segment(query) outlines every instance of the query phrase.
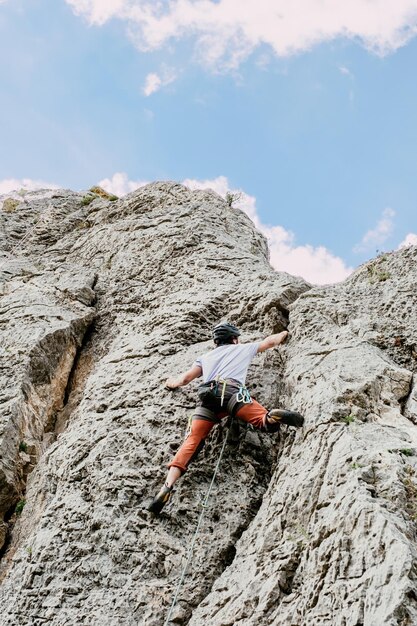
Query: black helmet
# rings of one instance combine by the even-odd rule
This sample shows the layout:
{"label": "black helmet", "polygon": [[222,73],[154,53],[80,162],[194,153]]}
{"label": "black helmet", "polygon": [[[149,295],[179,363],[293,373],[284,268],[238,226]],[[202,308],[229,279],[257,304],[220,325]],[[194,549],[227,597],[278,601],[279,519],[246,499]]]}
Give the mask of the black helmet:
{"label": "black helmet", "polygon": [[216,325],[213,329],[213,339],[216,344],[220,344],[229,343],[232,338],[240,336],[240,331],[236,327],[231,324],[225,322]]}

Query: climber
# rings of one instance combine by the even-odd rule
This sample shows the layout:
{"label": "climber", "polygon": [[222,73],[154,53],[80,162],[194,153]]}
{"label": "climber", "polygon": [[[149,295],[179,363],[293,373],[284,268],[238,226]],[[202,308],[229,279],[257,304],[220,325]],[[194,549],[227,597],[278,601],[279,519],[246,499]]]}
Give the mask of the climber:
{"label": "climber", "polygon": [[190,432],[170,463],[166,482],[148,508],[152,512],[158,514],[170,498],[174,484],[187,469],[189,464],[197,455],[204,445],[205,439],[215,424],[219,423],[224,416],[231,415],[251,424],[256,428],[269,432],[277,432],[280,424],[301,427],[305,419],[297,412],[279,409],[268,410],[251,397],[245,385],[246,376],[249,365],[256,354],[276,347],[287,340],[288,332],[284,331],[267,337],[263,341],[243,344],[239,343],[240,331],[233,325],[226,322],[214,326],[213,337],[215,348],[198,358],[190,369],[177,378],[168,378],[164,384],[167,389],[174,390],[203,375],[203,382],[198,389],[200,404],[193,414]]}

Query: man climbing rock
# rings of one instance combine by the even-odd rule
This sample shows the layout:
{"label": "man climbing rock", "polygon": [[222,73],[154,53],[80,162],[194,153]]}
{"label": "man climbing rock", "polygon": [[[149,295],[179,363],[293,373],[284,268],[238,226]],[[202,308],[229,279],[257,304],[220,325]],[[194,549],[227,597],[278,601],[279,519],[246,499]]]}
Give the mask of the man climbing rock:
{"label": "man climbing rock", "polygon": [[240,331],[233,325],[226,322],[213,327],[213,339],[216,347],[196,360],[191,369],[176,378],[169,378],[164,385],[171,390],[186,385],[196,378],[203,377],[203,384],[199,386],[198,393],[201,405],[196,408],[192,418],[190,432],[170,463],[166,482],[148,508],[158,515],[170,498],[174,484],[187,469],[189,464],[197,455],[202,448],[205,440],[214,425],[220,422],[223,417],[231,415],[251,424],[256,428],[269,432],[277,431],[280,424],[301,427],[305,419],[297,412],[279,409],[268,410],[251,397],[245,385],[246,376],[249,365],[256,354],[276,347],[287,340],[288,335],[287,331],[272,335],[259,342],[239,344]]}

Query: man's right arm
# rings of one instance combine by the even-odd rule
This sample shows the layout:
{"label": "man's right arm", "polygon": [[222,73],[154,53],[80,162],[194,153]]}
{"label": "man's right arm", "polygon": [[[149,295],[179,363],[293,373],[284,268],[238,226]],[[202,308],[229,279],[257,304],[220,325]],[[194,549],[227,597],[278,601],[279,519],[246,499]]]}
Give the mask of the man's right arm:
{"label": "man's right arm", "polygon": [[283,331],[280,333],[269,336],[262,341],[260,343],[257,351],[258,353],[266,351],[266,350],[274,348],[284,342],[285,342],[288,336],[288,331]]}
{"label": "man's right arm", "polygon": [[165,383],[165,387],[171,390],[184,386],[196,378],[200,377],[202,374],[202,369],[200,365],[194,364],[191,369],[176,378],[171,377],[167,379]]}

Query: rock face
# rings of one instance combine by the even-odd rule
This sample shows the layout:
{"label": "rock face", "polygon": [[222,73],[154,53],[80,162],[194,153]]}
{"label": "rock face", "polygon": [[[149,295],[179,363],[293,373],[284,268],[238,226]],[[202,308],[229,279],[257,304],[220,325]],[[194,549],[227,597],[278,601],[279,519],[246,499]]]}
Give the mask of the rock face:
{"label": "rock face", "polygon": [[409,625],[417,623],[416,569],[417,491],[417,442],[414,376],[416,368],[417,327],[415,313],[415,297],[417,247],[379,258],[359,270],[342,285],[308,291],[291,307],[290,326],[292,337],[287,349],[285,373],[285,402],[307,415],[306,427],[294,439],[286,442],[258,514],[238,543],[235,560],[216,582],[211,593],[194,613],[189,624],[251,624],[355,626]]}
{"label": "rock face", "polygon": [[195,403],[195,384],[170,394],[162,382],[189,367],[197,356],[211,348],[210,329],[219,320],[228,319],[242,328],[244,341],[254,340],[288,327],[292,336],[287,347],[257,356],[248,375],[254,396],[267,406],[286,406],[306,414],[306,426],[296,433],[284,426],[278,436],[241,428],[239,441],[229,435],[221,468],[170,623],[181,625],[405,626],[417,623],[417,394],[415,384],[417,329],[415,313],[417,247],[374,259],[341,285],[319,289],[270,268],[266,243],[247,217],[211,191],[192,192],[177,184],[155,182],[120,200],[65,191],[42,191],[0,200],[1,312],[0,465],[0,625],[163,626],[194,533],[198,517],[227,428],[216,427],[201,454],[178,484],[172,501],[157,520],[145,508],[165,476],[165,466],[180,443]]}

